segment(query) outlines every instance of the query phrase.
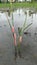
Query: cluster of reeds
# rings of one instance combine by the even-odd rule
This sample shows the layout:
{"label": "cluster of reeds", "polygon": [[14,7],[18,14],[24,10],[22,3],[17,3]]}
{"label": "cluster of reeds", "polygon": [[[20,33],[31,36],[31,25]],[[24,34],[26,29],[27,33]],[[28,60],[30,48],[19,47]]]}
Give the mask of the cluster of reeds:
{"label": "cluster of reeds", "polygon": [[[26,17],[23,25],[21,28],[19,26],[18,29],[19,36],[18,41],[18,51],[21,58],[20,49],[20,43],[22,42],[22,38],[24,31],[25,30],[30,26],[33,24],[31,22],[30,24],[26,26]],[[10,27],[13,34],[14,42],[15,43],[16,43],[16,33],[14,31],[14,26],[13,15],[12,16],[12,27],[11,25],[7,16],[6,16]],[[16,57],[17,55],[17,49],[15,44],[15,55]],[[10,0],[10,2],[11,8],[9,9],[12,9],[12,4]]]}

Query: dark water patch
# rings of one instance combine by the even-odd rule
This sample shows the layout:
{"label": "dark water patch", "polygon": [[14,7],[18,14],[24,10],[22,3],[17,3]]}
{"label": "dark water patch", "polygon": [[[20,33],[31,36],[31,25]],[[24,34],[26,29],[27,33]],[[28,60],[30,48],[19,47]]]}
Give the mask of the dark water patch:
{"label": "dark water patch", "polygon": [[24,32],[25,35],[27,35],[31,36],[31,33],[29,32]]}
{"label": "dark water patch", "polygon": [[0,26],[1,29],[3,27],[1,26]]}
{"label": "dark water patch", "polygon": [[35,35],[37,35],[36,31],[34,34]]}
{"label": "dark water patch", "polygon": [[8,25],[4,24],[4,28],[5,27]]}

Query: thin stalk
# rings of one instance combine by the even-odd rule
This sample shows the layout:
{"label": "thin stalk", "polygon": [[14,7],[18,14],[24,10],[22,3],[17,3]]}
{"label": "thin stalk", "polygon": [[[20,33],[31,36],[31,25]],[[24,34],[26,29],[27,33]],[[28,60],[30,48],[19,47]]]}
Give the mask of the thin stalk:
{"label": "thin stalk", "polygon": [[24,23],[21,31],[23,32],[24,28],[26,24],[26,20],[27,16],[26,15],[25,22]]}
{"label": "thin stalk", "polygon": [[[15,61],[17,57],[17,48],[14,44],[15,50]],[[11,33],[12,31],[12,27],[10,23],[7,15],[6,14],[7,20],[11,29]],[[11,7],[12,10],[12,3],[10,3]],[[14,26],[13,22],[12,20],[12,23]],[[13,15],[12,18],[13,20]],[[15,43],[15,38],[14,41]]]}
{"label": "thin stalk", "polygon": [[26,27],[23,29],[25,30],[30,26],[33,24],[31,23]]}
{"label": "thin stalk", "polygon": [[12,24],[14,27],[13,16],[13,12],[12,15]]}
{"label": "thin stalk", "polygon": [[12,27],[10,23],[7,15],[6,16],[7,20],[12,31]]}
{"label": "thin stalk", "polygon": [[[6,16],[7,20],[11,29],[12,32],[12,27],[10,23],[7,15]],[[12,9],[12,4],[11,0],[10,0],[10,4],[11,8],[9,9]],[[12,20],[13,18],[13,13],[12,15]],[[13,25],[13,22],[12,23]]]}
{"label": "thin stalk", "polygon": [[31,22],[27,27],[26,26],[22,32],[22,36],[24,31],[25,30],[30,26],[33,24]]}

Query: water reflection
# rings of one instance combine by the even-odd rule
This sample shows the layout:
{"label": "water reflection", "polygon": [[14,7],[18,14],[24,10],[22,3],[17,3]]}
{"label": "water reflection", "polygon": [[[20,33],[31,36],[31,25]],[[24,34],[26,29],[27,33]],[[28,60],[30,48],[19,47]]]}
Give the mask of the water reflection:
{"label": "water reflection", "polygon": [[[24,33],[26,36],[26,40],[28,43],[29,39],[29,38],[34,41],[34,37],[35,38],[37,39],[37,37],[33,35],[35,34],[33,33],[37,34],[35,32],[35,28],[37,31],[36,26],[37,28],[37,21],[36,23],[37,19],[36,20],[37,17],[35,17],[35,12],[32,10],[31,10],[27,9],[29,10],[25,9],[26,10],[21,9],[17,9],[17,10],[13,12],[14,22],[15,29],[17,34],[18,35],[18,27],[22,28],[23,25],[26,20],[26,26],[31,23],[33,23],[30,27],[25,30],[24,29]],[[35,43],[33,42],[29,41],[31,42],[29,43]],[[27,38],[28,35],[28,40]],[[36,13],[36,15],[37,15],[37,14]],[[15,24],[15,22],[16,22],[16,23]],[[25,37],[24,38],[25,40]],[[25,42],[25,41],[24,40],[24,42]],[[18,36],[17,36],[17,37],[18,37]]]}
{"label": "water reflection", "polygon": [[[27,26],[27,24],[29,24],[29,23],[33,23],[32,26],[30,26],[28,29],[24,31],[24,33],[26,35],[28,34],[28,36],[31,36],[32,35],[32,38],[35,37],[33,35],[35,33],[35,30],[37,25],[34,26],[34,24],[37,24],[34,22],[34,18],[35,18],[35,12],[34,11],[26,10],[24,12],[22,9],[18,9],[18,10],[16,10],[15,12],[13,12],[14,22],[15,24],[14,24],[16,28],[14,29],[18,31],[17,29],[18,29],[18,27],[22,27],[25,20],[26,21],[26,26]],[[16,33],[18,33],[17,31]],[[20,15],[18,16],[18,15]],[[16,19],[18,19],[16,20]],[[21,23],[21,22],[23,22]],[[26,18],[25,18],[26,17]],[[15,22],[16,22],[16,23]],[[16,26],[17,25],[17,26]],[[26,32],[25,32],[26,31]]]}
{"label": "water reflection", "polygon": [[[34,11],[26,10],[24,15],[24,14],[23,10],[20,9],[20,11],[19,10],[16,10],[16,12],[13,12],[14,19],[17,22],[18,21],[22,22],[22,26],[24,22],[22,22],[22,20],[25,21],[25,15],[27,16],[26,19],[28,23],[27,24],[31,22],[34,22],[36,24],[34,21],[35,16],[34,15],[35,15]],[[18,17],[18,13],[20,13],[20,18]],[[21,19],[20,21],[19,19]],[[30,15],[32,15],[30,16]],[[16,19],[17,18],[17,20]],[[20,13],[21,12],[21,13]]]}
{"label": "water reflection", "polygon": [[[7,12],[4,12],[2,13],[2,12],[0,12],[0,27],[1,29],[0,29],[0,41],[1,43],[0,43],[1,44],[0,47],[2,48],[3,47],[4,49],[6,49],[6,54],[5,54],[5,57],[4,56],[2,56],[2,60],[4,58],[4,60],[6,64],[6,61],[5,60],[7,60],[8,59],[7,63],[10,65],[11,64],[12,65],[11,63],[14,63],[12,61],[14,57],[13,50],[14,51],[14,42],[13,41],[12,35],[9,24],[8,25],[7,18],[6,18],[6,14],[7,14],[9,21],[12,28],[12,25],[14,25],[15,31],[17,35],[17,45],[18,45],[18,37],[19,37],[18,28],[21,30],[23,26],[24,23],[24,21],[26,25],[24,26],[27,27],[27,25],[29,25],[30,23],[32,23],[32,25],[25,30],[24,30],[24,32],[23,32],[23,40],[20,46],[20,51],[18,50],[18,48],[15,48],[15,57],[17,57],[15,59],[18,58],[19,55],[20,57],[22,56],[23,57],[24,56],[24,58],[30,57],[28,58],[29,60],[33,60],[32,58],[33,58],[33,55],[37,55],[37,50],[36,49],[37,49],[37,13],[34,12],[35,12],[29,9],[21,9],[21,8],[19,8],[18,9],[16,8],[16,9],[13,9],[13,11],[12,12],[7,11]],[[36,60],[35,63],[36,63],[37,59],[35,57],[34,60]],[[10,62],[10,64],[9,64],[9,60],[11,60]],[[3,62],[0,58],[1,61]],[[8,57],[6,58],[6,56]],[[16,61],[18,61],[17,59]],[[35,14],[36,14],[36,17]],[[19,65],[20,65],[20,62]],[[9,50],[7,51],[7,50]],[[36,11],[37,12],[37,11]],[[2,54],[2,53],[1,53]],[[2,63],[1,63],[2,64]]]}

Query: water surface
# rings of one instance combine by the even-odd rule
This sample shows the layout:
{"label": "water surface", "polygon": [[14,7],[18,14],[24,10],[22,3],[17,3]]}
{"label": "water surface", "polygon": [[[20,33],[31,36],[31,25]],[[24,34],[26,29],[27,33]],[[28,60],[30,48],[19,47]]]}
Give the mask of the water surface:
{"label": "water surface", "polygon": [[[27,8],[29,9],[22,8],[24,9],[21,8],[17,8],[19,9],[13,10],[14,11],[10,13],[6,12],[2,12],[4,13],[0,12],[0,65],[14,65],[18,64],[16,65],[37,65],[37,11],[34,9],[35,10],[31,9]],[[26,25],[25,28],[28,24],[32,23],[32,25],[25,30],[24,29],[23,36],[23,40],[21,44],[21,51],[22,55],[24,58],[25,59],[19,58],[17,58],[16,61],[18,63],[15,64],[14,57],[14,43],[12,33],[8,22],[7,19],[6,14],[8,17],[9,21],[12,27],[12,22],[14,22],[15,31],[17,35],[17,38],[19,37],[18,32],[18,27],[22,27],[25,21],[26,21]],[[24,32],[28,32],[30,34],[24,34]],[[8,14],[9,14],[9,15],[8,16]],[[12,20],[12,18],[13,18],[13,19]],[[18,41],[19,40],[17,40],[17,41]]]}

